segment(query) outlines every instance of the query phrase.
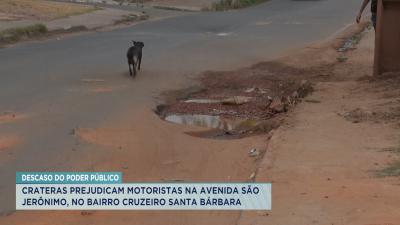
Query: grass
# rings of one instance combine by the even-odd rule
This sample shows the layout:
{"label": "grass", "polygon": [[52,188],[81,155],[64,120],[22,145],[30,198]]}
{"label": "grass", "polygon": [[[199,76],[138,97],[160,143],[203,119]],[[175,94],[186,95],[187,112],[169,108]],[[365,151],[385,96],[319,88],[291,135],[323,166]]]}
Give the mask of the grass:
{"label": "grass", "polygon": [[391,164],[387,167],[376,172],[379,177],[390,177],[388,176],[394,177],[394,176],[396,177],[400,176],[400,161],[398,161]]}
{"label": "grass", "polygon": [[0,13],[11,15],[15,15],[20,18],[33,19],[54,19],[59,18],[86,13],[96,10],[98,8],[91,6],[86,6],[78,4],[58,2],[49,1],[45,0],[0,0]]}
{"label": "grass", "polygon": [[23,27],[13,28],[1,31],[0,34],[0,42],[7,43],[11,43],[16,42],[24,38],[30,38],[42,35],[47,33],[48,31],[46,26],[42,24],[36,24],[32,25]]}
{"label": "grass", "polygon": [[[395,176],[396,177],[400,176],[400,161],[395,161],[387,166],[387,167],[377,171],[377,175],[380,177],[387,177],[391,176],[391,177]],[[390,153],[399,154],[400,152],[400,146],[395,146],[391,147],[384,148],[380,151],[384,152],[388,152]]]}
{"label": "grass", "polygon": [[221,0],[218,2],[212,3],[212,4],[208,10],[219,11],[224,11],[234,9],[238,9],[247,7],[264,2],[268,1],[269,0]]}
{"label": "grass", "polygon": [[400,146],[395,146],[393,147],[388,147],[381,150],[383,152],[398,153],[400,153]]}

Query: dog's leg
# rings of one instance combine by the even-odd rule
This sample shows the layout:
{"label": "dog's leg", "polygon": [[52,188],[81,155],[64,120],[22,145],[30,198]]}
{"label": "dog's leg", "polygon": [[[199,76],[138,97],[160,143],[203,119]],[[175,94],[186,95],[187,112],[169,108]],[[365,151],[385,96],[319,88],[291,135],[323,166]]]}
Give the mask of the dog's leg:
{"label": "dog's leg", "polygon": [[141,66],[142,56],[140,55],[139,54],[138,61],[138,69],[140,72]]}
{"label": "dog's leg", "polygon": [[130,76],[132,76],[131,63],[129,61],[128,64]]}
{"label": "dog's leg", "polygon": [[134,59],[132,66],[133,68],[133,76],[136,76],[137,72],[136,70],[136,66],[137,62],[136,63]]}

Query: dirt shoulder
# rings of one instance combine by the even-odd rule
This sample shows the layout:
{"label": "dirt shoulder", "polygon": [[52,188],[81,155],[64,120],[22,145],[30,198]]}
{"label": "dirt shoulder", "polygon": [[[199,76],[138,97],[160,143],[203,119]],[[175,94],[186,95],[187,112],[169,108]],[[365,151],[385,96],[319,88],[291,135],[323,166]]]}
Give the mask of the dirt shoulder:
{"label": "dirt shoulder", "polygon": [[305,101],[296,107],[284,124],[275,132],[268,145],[266,154],[258,171],[256,182],[273,182],[273,210],[267,213],[261,212],[243,212],[239,224],[295,224],[299,225],[320,224],[349,224],[356,225],[377,224],[382,225],[397,224],[400,219],[398,211],[400,204],[396,199],[400,198],[399,178],[400,172],[398,160],[399,133],[399,78],[393,75],[379,79],[372,79],[374,31],[367,31],[356,50],[345,53],[339,53],[330,49],[310,49],[295,57],[288,57],[285,61],[292,65],[304,65],[303,55],[314,55],[313,61],[307,60],[307,64],[318,65],[326,65],[326,62],[317,59],[330,55],[332,60],[345,59],[343,63],[336,63],[328,80],[315,82],[315,91]]}
{"label": "dirt shoulder", "polygon": [[97,8],[92,6],[88,6],[77,4],[64,3],[60,2],[56,2],[41,0],[37,0],[33,1],[29,0],[2,0],[0,3],[0,21],[30,20],[51,20],[69,16],[82,14],[90,12],[97,10]]}

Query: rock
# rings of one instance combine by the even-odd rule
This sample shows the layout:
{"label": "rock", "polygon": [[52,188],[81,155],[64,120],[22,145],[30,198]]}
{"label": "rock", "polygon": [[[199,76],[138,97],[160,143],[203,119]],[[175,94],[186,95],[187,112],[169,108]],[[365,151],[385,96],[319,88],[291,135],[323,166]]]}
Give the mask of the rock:
{"label": "rock", "polygon": [[254,88],[249,88],[245,90],[245,93],[251,93],[255,91],[257,89],[253,87]]}
{"label": "rock", "polygon": [[339,56],[338,58],[337,56],[337,61],[340,62],[344,62],[348,60],[348,58],[344,56]]}
{"label": "rock", "polygon": [[265,89],[259,89],[259,93],[261,94],[265,94],[269,92]]}
{"label": "rock", "polygon": [[301,87],[306,86],[310,83],[309,82],[308,80],[302,80],[300,84]]}
{"label": "rock", "polygon": [[254,172],[250,175],[249,180],[251,180],[255,179],[256,175],[256,173]]}
{"label": "rock", "polygon": [[296,103],[296,99],[294,99],[290,96],[287,96],[286,98],[286,102],[290,105],[295,105]]}
{"label": "rock", "polygon": [[269,216],[269,213],[268,213],[264,211],[258,211],[256,212],[258,216]]}
{"label": "rock", "polygon": [[81,215],[84,216],[88,216],[93,214],[93,212],[91,211],[81,211]]}
{"label": "rock", "polygon": [[254,148],[249,151],[249,156],[252,157],[258,157],[260,155],[260,151],[258,149]]}
{"label": "rock", "polygon": [[313,91],[312,83],[307,80],[302,80],[300,84],[300,86],[297,91],[298,95],[298,97],[302,98],[306,97],[309,93]]}
{"label": "rock", "polygon": [[267,101],[266,108],[269,108],[273,101],[273,98],[271,96],[267,96]]}
{"label": "rock", "polygon": [[299,97],[299,95],[297,91],[294,91],[291,96],[293,99],[298,99]]}
{"label": "rock", "polygon": [[220,100],[212,99],[188,99],[190,100],[185,100],[184,103],[190,103],[205,104],[219,103],[221,102]]}
{"label": "rock", "polygon": [[259,94],[266,94],[268,92],[267,89],[257,88],[259,87],[252,87],[254,88],[249,88],[244,91],[246,93],[250,93],[257,92]]}
{"label": "rock", "polygon": [[64,31],[65,30],[68,30],[72,28],[72,26],[70,25],[65,25],[67,26],[63,26]]}
{"label": "rock", "polygon": [[281,98],[277,97],[275,97],[272,101],[270,105],[269,104],[269,108],[273,110],[274,112],[278,113],[285,112],[286,110],[285,104],[282,102]]}
{"label": "rock", "polygon": [[240,105],[250,102],[251,98],[252,99],[251,97],[241,96],[235,96],[231,98],[224,99],[220,102],[222,102],[222,104],[229,105]]}
{"label": "rock", "polygon": [[308,99],[306,100],[305,101],[305,102],[310,103],[321,103],[321,101],[312,99]]}

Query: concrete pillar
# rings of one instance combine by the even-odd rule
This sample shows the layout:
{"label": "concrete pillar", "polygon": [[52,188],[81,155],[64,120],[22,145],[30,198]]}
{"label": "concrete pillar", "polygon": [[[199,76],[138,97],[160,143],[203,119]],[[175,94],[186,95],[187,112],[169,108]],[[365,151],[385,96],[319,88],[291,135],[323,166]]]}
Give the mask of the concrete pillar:
{"label": "concrete pillar", "polygon": [[375,54],[374,71],[374,75],[380,75],[387,72],[400,72],[400,0],[378,0],[378,10],[376,35],[375,46]]}

